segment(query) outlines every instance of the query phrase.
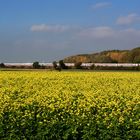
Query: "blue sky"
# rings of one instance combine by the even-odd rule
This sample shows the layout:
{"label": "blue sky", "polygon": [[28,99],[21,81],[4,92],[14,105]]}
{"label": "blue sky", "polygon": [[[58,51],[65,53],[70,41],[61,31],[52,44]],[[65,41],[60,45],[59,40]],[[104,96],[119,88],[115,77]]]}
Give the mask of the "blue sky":
{"label": "blue sky", "polygon": [[72,0],[16,0],[1,0],[0,3],[0,62],[31,62],[35,61],[46,62],[53,62],[51,61],[62,59],[67,56],[84,53],[91,53],[111,49],[129,49],[140,46],[140,11],[139,4],[140,6],[140,1],[128,0]]}

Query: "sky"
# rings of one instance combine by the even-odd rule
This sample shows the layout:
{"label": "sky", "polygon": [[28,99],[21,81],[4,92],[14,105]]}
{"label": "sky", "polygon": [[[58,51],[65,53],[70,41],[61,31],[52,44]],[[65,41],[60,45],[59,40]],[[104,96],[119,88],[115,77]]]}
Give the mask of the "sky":
{"label": "sky", "polygon": [[0,0],[0,63],[22,62],[26,62],[30,63],[35,61],[44,62],[50,62],[57,61],[71,55],[92,53],[97,52],[104,51],[102,50],[131,49],[140,46],[140,0]]}

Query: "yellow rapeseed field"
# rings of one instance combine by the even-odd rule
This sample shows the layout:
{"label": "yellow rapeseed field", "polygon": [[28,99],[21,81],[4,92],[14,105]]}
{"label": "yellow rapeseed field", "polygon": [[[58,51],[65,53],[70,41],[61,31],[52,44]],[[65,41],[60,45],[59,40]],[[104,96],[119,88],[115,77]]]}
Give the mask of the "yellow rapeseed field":
{"label": "yellow rapeseed field", "polygon": [[101,139],[106,140],[111,139],[118,140],[124,139],[128,140],[130,139],[139,140],[140,138],[140,72],[53,72],[13,72],[1,71],[0,74],[0,139],[34,139],[32,140],[54,139],[58,140],[65,139],[83,139],[88,140]]}

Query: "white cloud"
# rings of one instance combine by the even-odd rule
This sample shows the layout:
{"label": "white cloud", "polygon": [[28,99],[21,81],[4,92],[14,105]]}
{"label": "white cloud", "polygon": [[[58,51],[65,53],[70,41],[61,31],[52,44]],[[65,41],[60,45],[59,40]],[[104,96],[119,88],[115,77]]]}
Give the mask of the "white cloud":
{"label": "white cloud", "polygon": [[[43,62],[41,61],[51,62],[55,60],[59,60],[62,59],[67,56],[76,54],[98,52],[103,50],[114,49],[129,49],[140,46],[140,30],[138,29],[130,28],[123,30],[125,29],[115,29],[108,26],[102,26],[98,27],[84,27],[79,30],[75,32],[73,29],[73,31],[69,30],[70,34],[66,32],[62,34],[56,34],[58,35],[51,34],[47,35],[41,34],[34,36],[31,34],[28,35],[24,38],[16,37],[19,41],[11,47],[9,49],[9,42],[6,46],[8,47],[3,47],[3,51],[1,52],[6,52],[9,50],[12,52],[10,56],[7,56],[7,54],[1,54],[1,56],[9,58],[9,61],[13,61],[17,62],[17,60],[23,62],[21,61],[30,62],[36,60]],[[19,57],[21,59],[16,59]]]}
{"label": "white cloud", "polygon": [[100,2],[102,3],[97,3],[91,7],[94,9],[94,10],[104,8],[111,6],[111,3],[107,2]]}
{"label": "white cloud", "polygon": [[78,34],[78,36],[84,37],[87,38],[85,37],[95,39],[112,38],[122,38],[130,36],[134,36],[139,38],[140,36],[140,30],[138,30],[131,28],[126,29],[122,30],[117,30],[107,26],[102,26],[98,27],[92,27],[85,29],[81,30]]}
{"label": "white cloud", "polygon": [[81,31],[77,36],[79,39],[80,40],[88,43],[89,42],[91,43],[89,44],[94,44],[94,46],[104,47],[107,46],[111,48],[121,48],[119,49],[126,48],[132,48],[140,45],[140,39],[139,41],[140,35],[140,30],[135,29],[131,28],[126,29],[124,30],[120,30],[114,29],[110,27],[90,27],[92,28],[88,28]]}
{"label": "white cloud", "polygon": [[136,15],[138,14],[133,13],[131,14],[130,14],[126,16],[122,16],[117,19],[117,24],[120,25],[130,25],[137,22],[140,22],[140,16]]}
{"label": "white cloud", "polygon": [[82,46],[83,50],[88,51],[98,51],[112,49],[129,49],[140,46],[140,30],[132,28],[124,29],[116,29],[109,27],[89,27],[91,28],[84,29],[80,32],[77,35],[77,42],[80,42],[81,46]]}
{"label": "white cloud", "polygon": [[39,25],[32,25],[32,27],[30,29],[31,31],[36,32],[64,32],[70,30],[71,27],[67,25],[53,25],[41,24]]}
{"label": "white cloud", "polygon": [[89,37],[90,38],[94,38],[98,39],[99,37],[99,39],[103,38],[110,37],[113,35],[114,35],[114,30],[109,27],[105,26],[100,26],[102,27],[93,27],[82,30],[79,34],[81,36]]}

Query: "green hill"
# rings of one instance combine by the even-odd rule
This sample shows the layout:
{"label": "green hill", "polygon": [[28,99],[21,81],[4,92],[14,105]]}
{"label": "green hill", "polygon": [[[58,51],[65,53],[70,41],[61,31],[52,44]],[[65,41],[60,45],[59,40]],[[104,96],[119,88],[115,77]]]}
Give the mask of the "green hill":
{"label": "green hill", "polygon": [[94,63],[140,63],[140,47],[136,48],[135,48],[131,50],[112,50],[104,51],[96,53],[90,54],[81,54],[64,58],[64,62],[67,63],[75,63],[79,62],[86,63],[91,63],[89,62]]}

